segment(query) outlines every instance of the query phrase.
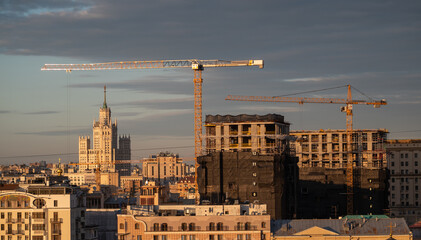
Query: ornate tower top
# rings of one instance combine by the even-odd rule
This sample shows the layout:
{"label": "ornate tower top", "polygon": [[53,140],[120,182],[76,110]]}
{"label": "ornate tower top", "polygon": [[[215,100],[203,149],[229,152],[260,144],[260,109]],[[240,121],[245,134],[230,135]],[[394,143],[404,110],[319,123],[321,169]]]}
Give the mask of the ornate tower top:
{"label": "ornate tower top", "polygon": [[106,85],[104,85],[104,100],[103,107],[104,109],[107,108],[106,97]]}

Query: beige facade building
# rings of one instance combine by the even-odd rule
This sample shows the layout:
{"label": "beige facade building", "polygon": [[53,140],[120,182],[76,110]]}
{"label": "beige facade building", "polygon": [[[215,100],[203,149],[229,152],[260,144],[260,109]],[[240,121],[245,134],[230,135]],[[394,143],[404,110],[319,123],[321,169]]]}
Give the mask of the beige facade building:
{"label": "beige facade building", "polygon": [[[300,168],[305,167],[341,168],[346,168],[348,155],[347,144],[347,137],[346,130],[322,130],[315,130],[291,131],[290,135],[297,137],[296,141],[291,143],[291,149],[295,149],[296,155],[299,159],[298,165]],[[354,130],[352,141],[353,141],[352,148],[354,161],[359,160],[353,164],[367,168],[386,168],[386,156],[384,146],[387,136],[388,131],[385,129],[365,129],[363,130]]]}
{"label": "beige facade building", "polygon": [[91,173],[87,172],[88,173],[64,173],[63,175],[68,177],[69,181],[70,179],[70,184],[73,185],[79,186],[83,185],[96,184],[95,173]]}
{"label": "beige facade building", "polygon": [[82,173],[90,169],[96,169],[98,161],[100,164],[102,172],[114,172],[118,171],[121,175],[130,175],[130,163],[117,163],[116,160],[131,160],[130,140],[130,136],[119,136],[117,141],[117,120],[112,124],[111,111],[106,102],[106,90],[104,85],[104,101],[103,105],[100,109],[98,121],[94,121],[93,126],[93,140],[91,146],[91,140],[89,136],[83,136],[79,137],[79,168]]}
{"label": "beige facade building", "polygon": [[185,176],[186,170],[186,166],[184,162],[183,164],[183,159],[179,158],[178,155],[166,152],[166,153],[162,152],[157,155],[153,155],[149,158],[143,159],[142,162],[143,176],[145,180],[149,179],[163,183],[169,182],[173,182],[177,181]]}
{"label": "beige facade building", "polygon": [[257,205],[251,204],[249,205],[175,205],[160,206],[151,213],[144,210],[131,209],[125,214],[121,214],[117,215],[118,223],[118,232],[119,240],[130,240],[134,239],[149,240],[203,240],[232,239],[245,240],[270,239],[270,216],[266,214],[265,205]]}
{"label": "beige facade building", "polygon": [[287,139],[289,132],[289,123],[285,122],[283,115],[273,114],[268,114],[263,116],[242,114],[242,115],[233,116],[229,115],[210,115],[206,116],[206,153],[220,152],[222,151],[235,152],[239,151],[246,152],[250,152],[263,154],[272,153],[282,153],[285,148],[285,140]]}
{"label": "beige facade building", "polygon": [[394,217],[404,217],[409,225],[421,220],[421,139],[407,139],[405,140],[388,140],[386,145],[388,161],[388,167],[390,172],[389,187],[389,201],[390,215]]}
{"label": "beige facade building", "polygon": [[83,198],[75,194],[71,188],[65,187],[29,187],[26,192],[18,189],[8,190],[0,189],[0,240],[65,240],[88,239],[86,233],[84,216],[85,210]]}

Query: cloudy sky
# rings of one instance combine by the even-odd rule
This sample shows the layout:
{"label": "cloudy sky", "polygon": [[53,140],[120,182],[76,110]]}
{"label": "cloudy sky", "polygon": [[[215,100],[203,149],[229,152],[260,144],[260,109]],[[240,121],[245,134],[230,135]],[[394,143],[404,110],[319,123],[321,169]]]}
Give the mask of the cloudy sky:
{"label": "cloudy sky", "polygon": [[[366,106],[356,106],[354,113],[354,128],[385,128],[390,131],[389,138],[421,138],[421,68],[421,1],[354,0],[282,1],[183,1],[158,0],[152,1],[126,0],[121,1],[103,0],[0,0],[0,164],[33,162],[41,160],[57,163],[59,156],[65,162],[77,160],[78,135],[92,135],[92,124],[103,101],[103,85],[108,85],[107,102],[118,122],[119,134],[131,135],[133,159],[146,157],[150,154],[167,150],[181,155],[184,159],[193,159],[193,72],[188,69],[117,70],[111,71],[41,72],[39,68],[46,63],[82,63],[133,60],[190,59],[218,59],[231,60],[264,59],[265,69],[255,67],[204,69],[203,114],[257,114],[276,113],[284,115],[292,129],[342,129],[346,126],[345,115],[339,111],[340,105],[330,104],[315,104],[228,102],[223,99],[227,94],[277,96],[335,87],[350,84],[363,93],[354,90],[353,98],[367,100],[366,95],[374,99],[387,99],[388,105],[378,109]],[[304,97],[331,97],[346,98],[346,87],[320,92],[297,94]]]}

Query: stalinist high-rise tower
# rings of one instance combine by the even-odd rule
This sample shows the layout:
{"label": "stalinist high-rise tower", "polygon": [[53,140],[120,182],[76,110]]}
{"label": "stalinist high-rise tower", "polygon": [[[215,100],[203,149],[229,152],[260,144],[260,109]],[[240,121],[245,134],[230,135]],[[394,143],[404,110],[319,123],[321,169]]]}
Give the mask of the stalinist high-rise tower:
{"label": "stalinist high-rise tower", "polygon": [[118,171],[121,175],[130,175],[130,163],[121,163],[123,164],[116,163],[116,160],[131,160],[130,136],[119,136],[117,145],[117,123],[116,119],[112,124],[111,111],[106,102],[106,86],[104,86],[104,99],[103,106],[100,108],[98,121],[94,121],[93,126],[93,144],[91,149],[91,141],[89,136],[79,136],[79,164],[80,162],[79,168],[82,173],[90,170],[88,169],[96,169],[96,163],[100,163],[101,172],[114,172]]}

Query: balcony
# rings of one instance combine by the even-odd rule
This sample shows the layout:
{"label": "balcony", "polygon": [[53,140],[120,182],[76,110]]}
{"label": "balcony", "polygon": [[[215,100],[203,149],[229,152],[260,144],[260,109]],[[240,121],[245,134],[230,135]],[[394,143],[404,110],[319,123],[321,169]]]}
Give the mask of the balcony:
{"label": "balcony", "polygon": [[32,234],[37,235],[44,235],[45,233],[45,231],[43,230],[34,230],[33,229]]}
{"label": "balcony", "polygon": [[45,221],[45,219],[43,218],[32,218],[32,222],[37,223],[41,223]]}
{"label": "balcony", "polygon": [[50,223],[63,223],[63,218],[52,218],[51,220],[50,218]]}

